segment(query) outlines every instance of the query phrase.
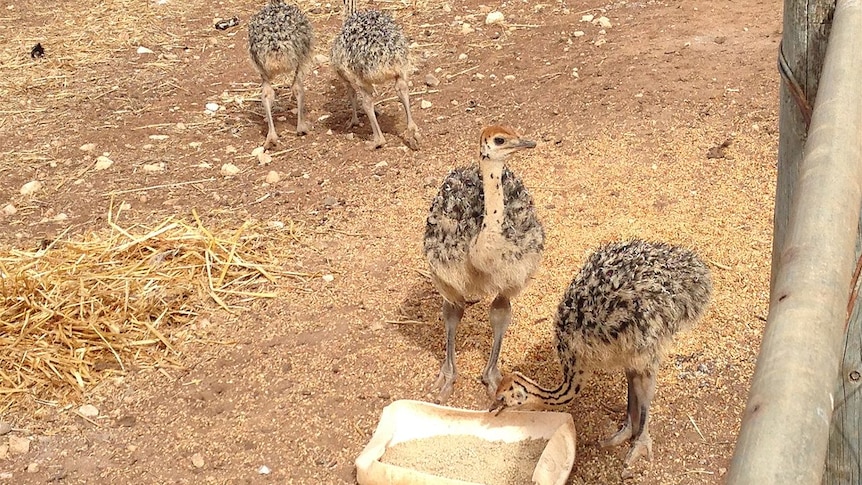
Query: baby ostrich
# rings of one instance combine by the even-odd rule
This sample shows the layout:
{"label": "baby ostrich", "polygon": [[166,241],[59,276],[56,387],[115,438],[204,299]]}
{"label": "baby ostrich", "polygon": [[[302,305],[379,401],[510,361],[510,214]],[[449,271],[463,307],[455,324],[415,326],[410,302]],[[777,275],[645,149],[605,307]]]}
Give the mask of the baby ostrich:
{"label": "baby ostrich", "polygon": [[648,430],[648,412],[655,392],[657,372],[661,361],[675,334],[691,326],[704,312],[710,298],[711,282],[709,270],[702,260],[690,250],[666,244],[634,240],[607,244],[594,252],[572,282],[559,305],[556,320],[557,352],[563,368],[563,382],[551,389],[547,389],[520,373],[505,376],[500,383],[492,410],[513,407],[525,409],[563,408],[569,405],[580,391],[586,370],[620,368],[625,370],[628,387],[628,401],[625,425],[616,434],[601,442],[601,446],[616,446],[630,439],[634,440],[625,460],[626,468],[645,454],[652,458],[652,445]]}
{"label": "baby ostrich", "polygon": [[374,85],[395,79],[395,90],[405,110],[407,122],[406,144],[413,150],[419,149],[419,133],[410,111],[407,78],[412,69],[409,58],[408,45],[401,28],[389,14],[376,10],[356,11],[356,0],[343,0],[345,9],[344,14],[344,22],[341,32],[333,41],[331,52],[331,63],[336,73],[346,84],[353,115],[347,126],[348,129],[358,124],[357,109],[357,96],[371,124],[374,140],[368,143],[370,148],[380,148],[386,143],[376,117],[373,98]]}
{"label": "baby ostrich", "polygon": [[481,132],[479,165],[455,169],[445,179],[430,208],[424,239],[424,252],[430,265],[433,282],[443,298],[442,315],[446,330],[446,356],[434,387],[440,390],[436,401],[445,402],[451,394],[457,374],[454,361],[456,329],[463,315],[467,298],[496,295],[491,305],[489,317],[493,332],[493,346],[481,379],[492,397],[501,378],[497,364],[503,336],[512,319],[510,300],[520,293],[539,266],[544,239],[543,228],[537,218],[531,197],[521,181],[503,163],[512,153],[536,146],[535,142],[522,138],[510,128],[492,125]]}
{"label": "baby ostrich", "polygon": [[271,84],[274,78],[282,74],[293,74],[292,88],[297,101],[297,118],[296,131],[298,135],[306,134],[309,130],[309,125],[305,119],[303,78],[311,57],[313,41],[313,29],[307,17],[297,6],[287,4],[280,0],[270,0],[268,4],[250,19],[248,28],[249,52],[254,65],[262,80],[262,98],[268,124],[268,131],[264,148],[271,149],[279,139],[272,118],[272,105],[275,99],[275,92]]}

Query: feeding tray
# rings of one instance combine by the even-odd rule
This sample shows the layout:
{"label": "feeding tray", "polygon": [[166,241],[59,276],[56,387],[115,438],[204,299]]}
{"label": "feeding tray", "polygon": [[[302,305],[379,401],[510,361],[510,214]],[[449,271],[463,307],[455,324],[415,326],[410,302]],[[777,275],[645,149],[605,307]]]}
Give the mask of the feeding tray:
{"label": "feeding tray", "polygon": [[[499,414],[454,408],[414,400],[398,400],[385,407],[373,436],[356,460],[357,480],[360,485],[472,485],[480,484],[531,483],[542,485],[564,485],[574,464],[576,445],[575,426],[569,413],[506,410]],[[500,473],[509,473],[502,479]]]}

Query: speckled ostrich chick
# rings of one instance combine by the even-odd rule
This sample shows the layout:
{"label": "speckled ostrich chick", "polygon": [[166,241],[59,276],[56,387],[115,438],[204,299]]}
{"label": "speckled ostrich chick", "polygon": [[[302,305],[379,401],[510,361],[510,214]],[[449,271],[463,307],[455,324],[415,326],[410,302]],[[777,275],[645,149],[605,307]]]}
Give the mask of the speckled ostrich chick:
{"label": "speckled ostrich chick", "polygon": [[438,402],[445,402],[451,395],[456,377],[455,356],[456,329],[463,315],[467,300],[488,295],[495,296],[490,309],[489,318],[493,332],[493,344],[482,378],[492,396],[501,378],[497,363],[504,334],[512,319],[511,300],[523,290],[539,266],[544,242],[544,230],[537,217],[532,198],[522,182],[505,165],[505,160],[513,153],[536,146],[535,142],[523,138],[510,128],[492,125],[482,131],[480,139],[480,158],[478,166],[454,169],[445,179],[429,211],[424,239],[424,252],[431,269],[432,281],[443,297],[442,316],[446,330],[446,356],[435,384]]}
{"label": "speckled ostrich chick", "polygon": [[268,131],[264,148],[269,149],[274,147],[278,139],[272,116],[272,107],[276,95],[271,82],[278,76],[285,74],[293,76],[292,87],[297,103],[297,118],[296,131],[298,135],[306,134],[310,128],[305,116],[303,80],[311,59],[314,38],[313,29],[306,15],[295,5],[285,3],[281,0],[270,0],[268,4],[250,19],[248,28],[249,50],[252,61],[262,80],[262,98],[268,125]]}
{"label": "speckled ostrich chick", "polygon": [[412,70],[407,41],[399,24],[395,22],[389,14],[374,10],[356,11],[356,0],[344,0],[345,18],[342,30],[333,42],[331,50],[331,64],[336,73],[346,84],[353,115],[347,126],[348,130],[358,124],[357,107],[357,97],[371,125],[374,139],[368,143],[370,148],[380,148],[386,143],[376,117],[373,97],[374,85],[394,80],[396,92],[405,110],[407,121],[406,143],[412,150],[418,150],[420,138],[417,126],[412,117],[409,101],[408,76]]}
{"label": "speckled ostrich chick", "polygon": [[615,434],[602,442],[602,446],[618,446],[630,438],[633,442],[625,460],[626,468],[643,455],[652,456],[652,443],[648,431],[648,412],[656,387],[656,376],[661,362],[675,335],[693,325],[704,313],[711,295],[711,279],[708,267],[696,254],[687,249],[667,244],[632,240],[607,244],[594,252],[571,283],[559,305],[556,323],[557,350],[563,372],[563,382],[550,390],[520,373],[505,376],[498,387],[492,410],[508,407],[527,409],[553,409],[569,406],[580,391],[587,372],[593,369],[624,369],[628,385],[628,402],[625,425]]}

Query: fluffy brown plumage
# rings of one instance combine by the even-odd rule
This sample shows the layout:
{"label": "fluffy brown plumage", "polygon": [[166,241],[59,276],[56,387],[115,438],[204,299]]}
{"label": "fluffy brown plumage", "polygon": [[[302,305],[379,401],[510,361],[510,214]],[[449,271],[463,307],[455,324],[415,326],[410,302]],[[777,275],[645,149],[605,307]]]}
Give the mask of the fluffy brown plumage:
{"label": "fluffy brown plumage", "polygon": [[395,22],[389,14],[374,10],[356,11],[355,0],[344,0],[345,18],[342,30],[333,42],[331,50],[331,64],[337,75],[345,82],[352,110],[352,117],[348,125],[348,129],[358,124],[357,107],[357,96],[371,124],[374,138],[368,145],[373,148],[379,148],[385,144],[385,139],[379,126],[374,109],[373,95],[374,85],[394,80],[396,92],[405,110],[407,121],[407,130],[405,141],[409,147],[415,150],[419,148],[419,135],[417,126],[413,120],[409,104],[408,76],[412,70],[409,54],[408,44],[401,27]]}
{"label": "fluffy brown plumage", "polygon": [[446,356],[436,383],[438,403],[446,401],[451,394],[456,376],[454,357],[455,331],[464,311],[467,299],[494,294],[489,317],[492,326],[494,338],[490,356],[482,377],[492,395],[500,379],[497,362],[504,332],[511,321],[511,300],[521,292],[539,266],[544,240],[544,231],[537,218],[532,199],[522,182],[503,163],[514,152],[535,146],[534,142],[522,138],[510,128],[492,125],[481,133],[479,166],[456,169],[447,176],[431,205],[427,221],[424,242],[424,252],[432,273],[432,280],[444,299],[442,311],[446,330]]}
{"label": "fluffy brown plumage", "polygon": [[655,377],[663,357],[677,333],[688,328],[702,316],[708,304],[711,293],[710,273],[705,263],[692,251],[668,244],[633,240],[607,244],[593,252],[567,290],[559,306],[556,321],[557,352],[563,369],[563,381],[555,388],[547,389],[520,373],[505,376],[498,386],[494,408],[512,407],[526,409],[560,408],[569,405],[580,391],[586,373],[593,369],[624,368],[628,383],[628,405],[625,425],[619,432],[603,442],[603,446],[614,446],[632,438],[633,443],[625,462],[627,467],[642,455],[652,455],[651,442],[648,431],[648,412],[655,390]]}
{"label": "fluffy brown plumage", "polygon": [[306,15],[295,5],[287,4],[280,0],[271,0],[268,4],[250,18],[248,29],[249,51],[252,61],[262,80],[262,98],[268,125],[268,131],[264,147],[268,149],[275,145],[278,138],[272,117],[272,105],[275,99],[275,93],[271,84],[275,77],[285,74],[293,76],[292,87],[297,103],[297,134],[306,134],[310,127],[305,118],[303,79],[311,58],[314,39],[312,27]]}

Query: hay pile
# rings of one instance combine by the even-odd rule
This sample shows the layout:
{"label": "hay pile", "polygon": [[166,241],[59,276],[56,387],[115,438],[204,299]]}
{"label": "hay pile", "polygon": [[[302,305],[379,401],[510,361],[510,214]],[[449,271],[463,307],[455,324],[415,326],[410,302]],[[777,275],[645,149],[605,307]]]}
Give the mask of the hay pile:
{"label": "hay pile", "polygon": [[122,374],[130,363],[138,365],[175,364],[181,350],[170,334],[193,320],[202,308],[234,310],[245,301],[278,296],[274,285],[281,277],[300,278],[310,275],[287,272],[276,266],[297,236],[293,227],[279,231],[249,223],[229,231],[206,228],[195,214],[194,225],[170,218],[153,229],[138,227],[123,228],[108,219],[108,228],[72,239],[59,239],[34,252],[12,250],[0,256],[0,402],[8,401],[19,393],[28,392],[39,398],[60,399],[87,388],[106,376]]}

